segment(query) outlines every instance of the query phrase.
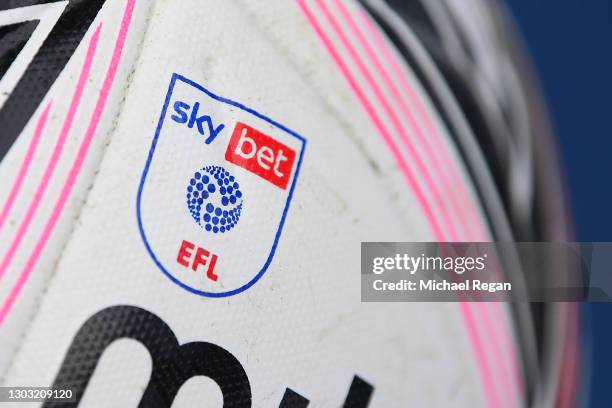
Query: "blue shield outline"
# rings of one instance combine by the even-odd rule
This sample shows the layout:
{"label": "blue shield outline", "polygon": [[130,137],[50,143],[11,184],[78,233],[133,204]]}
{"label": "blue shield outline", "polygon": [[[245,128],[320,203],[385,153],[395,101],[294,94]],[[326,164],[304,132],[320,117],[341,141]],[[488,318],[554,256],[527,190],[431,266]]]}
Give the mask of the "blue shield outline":
{"label": "blue shield outline", "polygon": [[[140,181],[137,196],[136,208],[139,232],[147,251],[158,268],[173,282],[182,288],[192,293],[206,297],[226,297],[235,295],[246,290],[255,284],[266,272],[274,256],[297,181],[307,143],[306,139],[290,129],[262,114],[238,102],[218,96],[204,87],[177,73],[173,73],[166,95],[163,107]],[[163,125],[169,103],[177,80],[191,86],[204,93],[215,101],[227,104],[249,113],[267,122],[299,140],[302,144],[297,161],[295,172],[289,190],[287,198],[273,244],[267,259],[261,270],[248,282],[239,288],[224,292],[207,292],[196,289],[182,282],[170,273],[157,258],[147,239],[141,216],[141,199],[144,186],[149,169]]]}

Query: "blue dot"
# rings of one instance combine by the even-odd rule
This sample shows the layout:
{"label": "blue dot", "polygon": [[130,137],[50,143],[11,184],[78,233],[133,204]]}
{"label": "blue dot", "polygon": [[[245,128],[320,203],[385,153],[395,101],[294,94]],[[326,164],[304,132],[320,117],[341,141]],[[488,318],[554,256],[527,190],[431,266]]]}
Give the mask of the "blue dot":
{"label": "blue dot", "polygon": [[203,198],[199,198],[197,201],[197,203],[201,205],[202,203],[203,205]]}
{"label": "blue dot", "polygon": [[221,225],[225,225],[226,224],[226,220],[225,218],[221,218],[220,221]]}
{"label": "blue dot", "polygon": [[188,192],[192,192],[193,191],[193,187],[191,185],[189,186],[188,186],[187,190]]}
{"label": "blue dot", "polygon": [[206,211],[210,213],[212,213],[214,209],[214,206],[210,203],[208,203],[206,207]]}
{"label": "blue dot", "polygon": [[217,217],[213,217],[212,219],[212,223],[215,225],[217,225],[219,222],[219,218]]}
{"label": "blue dot", "polygon": [[207,175],[203,175],[205,176],[202,179],[203,183],[207,184],[209,181],[209,177]]}
{"label": "blue dot", "polygon": [[216,188],[215,189],[215,185],[213,184],[209,184],[208,186],[208,190],[210,193],[214,193]]}
{"label": "blue dot", "polygon": [[207,231],[211,231],[212,227],[210,224],[206,224],[205,228]]}
{"label": "blue dot", "polygon": [[227,206],[229,201],[227,197],[223,196],[225,197],[222,197],[221,202],[223,206]]}
{"label": "blue dot", "polygon": [[221,178],[218,178],[217,181],[218,185],[221,186],[222,186],[223,182]]}
{"label": "blue dot", "polygon": [[224,210],[222,214],[223,214],[224,217],[227,217],[228,215],[228,211],[226,210]]}
{"label": "blue dot", "polygon": [[236,198],[233,194],[231,197],[230,195],[229,201],[233,204],[237,203],[236,202]]}
{"label": "blue dot", "polygon": [[199,179],[201,178],[201,174],[198,172],[196,172],[194,176],[196,178],[194,179]]}
{"label": "blue dot", "polygon": [[216,208],[215,211],[215,215],[220,216],[222,214],[222,210],[220,208]]}
{"label": "blue dot", "polygon": [[205,200],[206,199],[209,197],[209,193],[207,191],[203,191],[205,192],[202,192],[202,196]]}
{"label": "blue dot", "polygon": [[207,214],[204,214],[203,218],[205,222],[209,222],[211,218],[210,214],[206,213]]}
{"label": "blue dot", "polygon": [[190,181],[190,185],[193,186],[196,184],[196,180],[192,178]]}
{"label": "blue dot", "polygon": [[224,184],[228,185],[229,183],[229,179],[227,178],[224,179]]}
{"label": "blue dot", "polygon": [[213,226],[213,232],[216,233],[219,231],[219,228],[215,226],[214,228]]}
{"label": "blue dot", "polygon": [[222,226],[220,229],[220,232],[223,233],[224,233],[226,229],[224,229],[226,228]]}
{"label": "blue dot", "polygon": [[226,190],[225,187],[221,186],[223,187],[220,187],[220,194],[224,195],[226,194]]}
{"label": "blue dot", "polygon": [[231,194],[233,192],[233,188],[234,187],[230,186],[228,187],[227,188],[227,192]]}
{"label": "blue dot", "polygon": [[242,194],[240,190],[237,190],[235,195],[237,196],[235,197],[241,198],[242,196]]}
{"label": "blue dot", "polygon": [[233,183],[233,188],[237,189],[239,188],[239,184],[236,182]]}
{"label": "blue dot", "polygon": [[233,182],[235,180],[234,176],[230,176],[229,179],[229,180]]}

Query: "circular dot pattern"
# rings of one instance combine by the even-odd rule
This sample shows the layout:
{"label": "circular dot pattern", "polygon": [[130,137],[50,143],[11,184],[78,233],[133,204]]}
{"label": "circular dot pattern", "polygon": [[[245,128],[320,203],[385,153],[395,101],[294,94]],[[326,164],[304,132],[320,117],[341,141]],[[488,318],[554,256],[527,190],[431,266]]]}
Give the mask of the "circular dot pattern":
{"label": "circular dot pattern", "polygon": [[188,209],[193,219],[205,230],[214,233],[225,233],[235,227],[240,217],[243,203],[242,193],[239,184],[233,175],[220,166],[207,166],[195,172],[189,181],[186,196]]}

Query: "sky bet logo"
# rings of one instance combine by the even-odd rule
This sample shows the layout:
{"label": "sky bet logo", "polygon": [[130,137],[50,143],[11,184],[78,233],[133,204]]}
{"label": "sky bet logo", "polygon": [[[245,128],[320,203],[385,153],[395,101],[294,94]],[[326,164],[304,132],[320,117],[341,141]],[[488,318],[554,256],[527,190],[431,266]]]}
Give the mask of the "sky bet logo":
{"label": "sky bet logo", "polygon": [[225,154],[226,160],[244,168],[263,178],[273,184],[282,189],[286,189],[289,179],[291,169],[295,160],[295,152],[286,146],[272,138],[243,123],[237,123]]}
{"label": "sky bet logo", "polygon": [[260,279],[271,264],[284,224],[298,177],[306,142],[304,138],[275,121],[239,103],[216,95],[185,77],[175,74],[172,78],[143,171],[137,197],[138,224],[144,245],[156,266],[175,284],[195,294],[211,297],[231,296],[247,289]]}

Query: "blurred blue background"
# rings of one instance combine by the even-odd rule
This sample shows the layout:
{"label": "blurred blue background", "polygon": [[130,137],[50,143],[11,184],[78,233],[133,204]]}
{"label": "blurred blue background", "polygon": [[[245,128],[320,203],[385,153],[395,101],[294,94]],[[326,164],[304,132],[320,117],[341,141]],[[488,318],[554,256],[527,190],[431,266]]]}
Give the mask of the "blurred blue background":
{"label": "blurred blue background", "polygon": [[[529,52],[547,100],[558,140],[574,217],[577,241],[612,241],[612,219],[609,215],[612,205],[612,102],[612,0],[506,0]],[[583,384],[584,401],[588,407],[612,407],[612,326],[612,303],[583,304],[584,343],[587,351],[585,355],[588,371],[581,375],[590,384]]]}

